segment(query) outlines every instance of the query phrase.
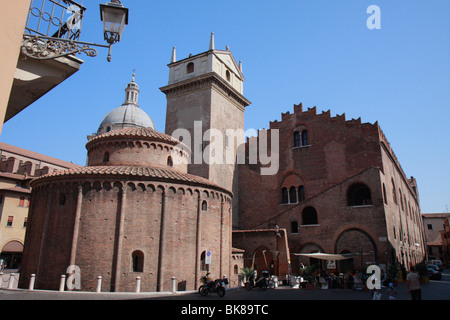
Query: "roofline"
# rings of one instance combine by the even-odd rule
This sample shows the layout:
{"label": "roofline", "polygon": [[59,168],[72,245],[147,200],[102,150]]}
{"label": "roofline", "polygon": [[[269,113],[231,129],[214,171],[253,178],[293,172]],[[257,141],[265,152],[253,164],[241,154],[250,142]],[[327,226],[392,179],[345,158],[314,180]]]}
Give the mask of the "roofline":
{"label": "roofline", "polygon": [[2,142],[0,142],[0,155],[4,151],[24,157],[43,162],[47,162],[47,163],[66,168],[72,168],[79,167],[79,165],[63,160],[52,157],[45,155],[32,151],[15,146]]}

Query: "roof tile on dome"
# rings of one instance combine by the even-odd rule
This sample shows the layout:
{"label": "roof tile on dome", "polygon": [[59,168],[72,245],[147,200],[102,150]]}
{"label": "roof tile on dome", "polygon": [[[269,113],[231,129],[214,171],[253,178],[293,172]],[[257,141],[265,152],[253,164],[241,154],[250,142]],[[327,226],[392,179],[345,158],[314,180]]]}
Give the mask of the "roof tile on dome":
{"label": "roof tile on dome", "polygon": [[225,191],[230,192],[230,191],[223,188],[204,178],[163,167],[153,166],[155,167],[127,166],[92,166],[88,167],[81,167],[63,170],[58,171],[44,175],[33,180],[32,184],[49,179],[57,177],[68,177],[72,176],[77,177],[94,175],[97,176],[108,176],[112,175],[117,176],[127,176],[146,177],[161,180],[168,180],[171,182],[187,182],[189,183],[205,185],[210,187],[219,188]]}
{"label": "roof tile on dome", "polygon": [[175,144],[179,144],[181,142],[171,136],[157,131],[153,129],[149,128],[129,127],[131,128],[126,128],[118,130],[113,130],[106,133],[101,134],[92,138],[88,143],[102,139],[112,137],[143,137],[155,139],[155,140],[167,142]]}

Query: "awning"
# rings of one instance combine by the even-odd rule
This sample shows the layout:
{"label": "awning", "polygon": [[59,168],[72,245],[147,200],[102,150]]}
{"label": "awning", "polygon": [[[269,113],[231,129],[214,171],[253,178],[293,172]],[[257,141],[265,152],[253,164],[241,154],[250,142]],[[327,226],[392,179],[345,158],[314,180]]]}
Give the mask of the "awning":
{"label": "awning", "polygon": [[302,256],[319,259],[326,260],[340,260],[349,259],[353,258],[353,254],[337,254],[317,253],[309,253],[305,254],[301,253],[295,253],[295,255]]}

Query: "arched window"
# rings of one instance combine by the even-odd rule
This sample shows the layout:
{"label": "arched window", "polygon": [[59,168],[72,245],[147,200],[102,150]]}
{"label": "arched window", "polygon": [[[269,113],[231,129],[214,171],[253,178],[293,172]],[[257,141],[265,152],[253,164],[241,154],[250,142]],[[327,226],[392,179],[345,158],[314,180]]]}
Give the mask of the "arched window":
{"label": "arched window", "polygon": [[207,201],[204,200],[202,203],[202,211],[207,211],[208,208]]}
{"label": "arched window", "polygon": [[302,146],[306,146],[309,145],[308,131],[307,130],[303,130],[301,134],[301,136]]}
{"label": "arched window", "polygon": [[312,207],[306,207],[302,212],[302,225],[313,225],[318,224],[318,219],[316,210]]}
{"label": "arched window", "polygon": [[226,70],[226,78],[229,83],[231,80],[231,74],[229,70]]}
{"label": "arched window", "polygon": [[239,274],[239,270],[238,265],[234,265],[234,274],[237,275]]}
{"label": "arched window", "polygon": [[371,194],[370,190],[366,185],[361,183],[358,183],[353,185],[348,189],[347,196],[347,202],[348,206],[372,205]]}
{"label": "arched window", "polygon": [[295,187],[291,187],[289,191],[289,197],[290,203],[297,203],[297,191]]}
{"label": "arched window", "polygon": [[193,73],[194,71],[194,64],[195,63],[191,62],[187,64],[186,71],[188,73]]}
{"label": "arched window", "polygon": [[383,190],[383,196],[384,202],[387,206],[388,204],[388,203],[386,191],[385,185],[384,182],[382,186]]}
{"label": "arched window", "polygon": [[300,132],[296,131],[295,133],[294,131],[294,147],[300,147],[302,142],[301,136]]}
{"label": "arched window", "polygon": [[109,158],[110,158],[109,152],[105,152],[104,154],[103,161],[105,163],[109,162]]}
{"label": "arched window", "polygon": [[393,200],[396,205],[397,203],[397,197],[395,188],[395,184],[393,179],[391,179],[392,185]]}
{"label": "arched window", "polygon": [[171,156],[169,156],[167,160],[167,165],[171,167],[173,167],[173,161]]}
{"label": "arched window", "polygon": [[144,262],[144,255],[142,251],[137,250],[132,253],[132,264],[133,272],[143,272]]}
{"label": "arched window", "polygon": [[305,190],[304,186],[299,186],[298,191],[298,202],[300,202],[304,200],[305,200]]}
{"label": "arched window", "polygon": [[404,206],[403,202],[402,193],[401,189],[399,189],[399,198],[401,206],[401,209],[404,210]]}
{"label": "arched window", "polygon": [[200,267],[201,271],[209,271],[209,264],[206,264],[206,253],[204,250],[201,254],[200,259]]}
{"label": "arched window", "polygon": [[285,204],[289,202],[288,190],[285,186],[283,189],[282,187],[282,204]]}

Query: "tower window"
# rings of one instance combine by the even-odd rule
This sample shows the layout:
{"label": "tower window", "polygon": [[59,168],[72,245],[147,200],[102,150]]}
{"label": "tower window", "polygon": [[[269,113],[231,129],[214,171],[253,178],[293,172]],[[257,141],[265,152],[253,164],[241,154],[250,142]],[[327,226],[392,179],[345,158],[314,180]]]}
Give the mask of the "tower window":
{"label": "tower window", "polygon": [[108,152],[106,152],[104,153],[103,162],[105,163],[109,162],[110,156]]}
{"label": "tower window", "polygon": [[171,156],[169,156],[167,160],[167,165],[171,167],[173,167],[173,161]]}
{"label": "tower window", "polygon": [[204,200],[202,203],[202,211],[207,211],[208,206],[206,201]]}
{"label": "tower window", "polygon": [[194,64],[195,63],[191,62],[187,64],[186,71],[188,73],[193,73],[194,71]]}

